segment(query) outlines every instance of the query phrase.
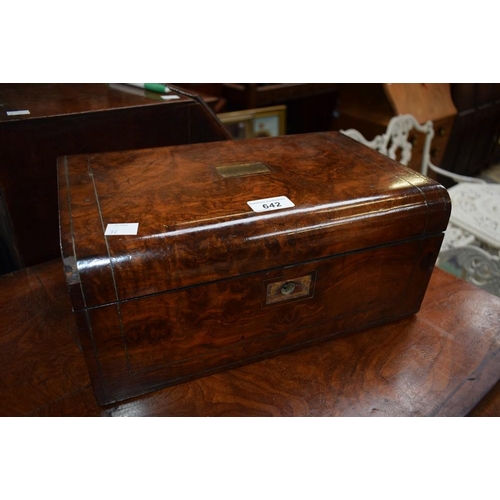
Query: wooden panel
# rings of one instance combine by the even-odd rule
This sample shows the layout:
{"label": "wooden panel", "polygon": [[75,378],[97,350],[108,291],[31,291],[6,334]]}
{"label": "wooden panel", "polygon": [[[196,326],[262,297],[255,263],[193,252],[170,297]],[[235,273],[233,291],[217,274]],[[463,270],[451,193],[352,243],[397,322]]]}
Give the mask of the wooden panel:
{"label": "wooden panel", "polygon": [[2,190],[0,188],[0,275],[8,272],[11,270],[16,268],[19,258],[16,251],[16,247],[13,235],[12,226],[9,213],[5,203]]}
{"label": "wooden panel", "polygon": [[388,99],[394,110],[396,115],[409,113],[413,115],[419,123],[423,123],[429,120],[436,121],[441,119],[456,116],[457,110],[451,98],[450,87],[449,83],[384,83],[383,87]]}
{"label": "wooden panel", "polygon": [[[58,156],[160,146],[227,139],[228,135],[211,111],[193,97],[183,95],[178,101],[164,101],[159,94],[123,86],[111,86],[104,84],[0,84],[0,184],[14,233],[15,248],[10,249],[11,259],[17,262],[15,268],[33,265],[59,256],[57,201],[56,161]],[[7,116],[6,111],[29,110],[29,115]]]}
{"label": "wooden panel", "polygon": [[286,128],[287,134],[305,133],[330,130],[332,117],[337,105],[337,96],[338,84],[330,83],[316,83],[312,84],[294,83],[268,84],[245,84],[223,83],[223,95],[227,103],[227,111],[231,111],[278,105],[286,105]]}
{"label": "wooden panel", "polygon": [[[440,236],[424,242],[416,241],[251,275],[247,277],[226,280],[120,304],[97,308],[88,312],[95,349],[86,352],[92,363],[100,363],[100,373],[96,383],[100,402],[107,403],[142,393],[153,388],[170,385],[300,347],[343,333],[390,321],[416,312],[419,308],[441,240]],[[291,282],[304,275],[314,276],[313,289],[310,294],[272,304],[266,304],[265,291],[267,284],[277,281]]]}
{"label": "wooden panel", "polygon": [[[368,138],[370,138],[384,131],[391,117],[396,115],[384,91],[382,84],[343,84],[339,90],[339,103],[338,116],[334,123],[334,130],[352,128],[356,128]],[[360,122],[361,126],[357,125]]]}
{"label": "wooden panel", "polygon": [[[470,84],[456,83],[451,86],[452,96],[458,111],[441,164],[443,168],[459,174],[473,176],[477,175],[491,163],[500,134],[500,84],[492,84],[482,83]],[[452,185],[449,180],[443,179],[444,184],[448,186]]]}
{"label": "wooden panel", "polygon": [[306,84],[302,83],[257,84],[253,83],[243,84],[225,83],[223,86],[223,93],[230,105],[245,109],[274,105],[279,103],[316,96],[333,92],[337,90],[337,84],[327,83]]}
{"label": "wooden panel", "polygon": [[263,361],[165,389],[122,403],[103,408],[96,404],[82,353],[76,341],[76,328],[60,262],[53,262],[0,277],[0,308],[4,314],[0,326],[0,416],[330,416],[458,416],[468,414],[482,416],[500,416],[498,402],[498,385],[488,394],[500,378],[500,299],[435,268],[421,311],[412,317]]}

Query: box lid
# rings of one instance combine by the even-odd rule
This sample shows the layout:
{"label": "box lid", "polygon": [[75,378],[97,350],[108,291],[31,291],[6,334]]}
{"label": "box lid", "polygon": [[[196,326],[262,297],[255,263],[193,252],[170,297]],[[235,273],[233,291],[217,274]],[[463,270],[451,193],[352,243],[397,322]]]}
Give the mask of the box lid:
{"label": "box lid", "polygon": [[[326,132],[281,137],[180,146],[100,154],[62,157],[58,161],[61,246],[75,309],[92,307],[246,274],[439,233],[446,229],[450,208],[448,193],[439,184],[336,132]],[[133,231],[137,223],[137,234],[119,234]]]}

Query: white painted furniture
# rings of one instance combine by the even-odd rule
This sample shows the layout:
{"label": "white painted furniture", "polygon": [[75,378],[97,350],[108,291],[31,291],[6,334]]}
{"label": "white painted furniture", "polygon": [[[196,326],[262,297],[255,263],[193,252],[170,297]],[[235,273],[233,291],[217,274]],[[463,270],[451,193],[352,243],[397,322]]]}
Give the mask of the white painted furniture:
{"label": "white painted furniture", "polygon": [[[474,184],[463,182],[448,189],[452,203],[452,209],[449,227],[446,232],[446,237],[439,256],[439,264],[454,263],[463,271],[465,279],[500,297],[500,184]],[[462,235],[467,235],[471,241],[454,241],[452,232],[449,237],[447,232],[456,231],[457,227]]]}
{"label": "white painted furniture", "polygon": [[448,189],[452,202],[452,210],[449,225],[446,231],[438,262],[443,267],[455,267],[460,269],[463,278],[490,292],[500,296],[500,184],[487,184],[483,179],[462,176],[442,169],[432,164],[430,157],[431,144],[434,133],[432,121],[428,121],[421,126],[412,115],[401,115],[392,118],[389,123],[386,132],[368,141],[359,131],[352,129],[339,131],[342,133],[406,165],[411,161],[412,145],[408,139],[409,133],[414,129],[426,135],[425,139],[420,172],[425,175],[431,170],[454,180],[458,184]]}
{"label": "white painted furniture", "polygon": [[429,169],[452,179],[456,182],[463,182],[484,183],[483,179],[478,179],[460,175],[445,170],[433,165],[430,159],[431,144],[434,136],[434,130],[432,121],[428,121],[421,125],[417,121],[412,115],[407,114],[393,117],[389,122],[385,133],[377,136],[371,141],[367,140],[360,132],[354,129],[340,130],[340,132],[358,141],[407,166],[411,160],[412,150],[412,145],[408,138],[409,134],[413,129],[426,135],[425,136],[420,172],[426,176]]}

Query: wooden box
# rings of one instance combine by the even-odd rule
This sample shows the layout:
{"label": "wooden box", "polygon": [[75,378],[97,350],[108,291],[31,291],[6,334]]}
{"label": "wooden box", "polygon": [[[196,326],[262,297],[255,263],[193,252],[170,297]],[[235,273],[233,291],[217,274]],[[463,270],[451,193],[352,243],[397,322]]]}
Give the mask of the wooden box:
{"label": "wooden box", "polygon": [[448,194],[441,185],[334,131],[290,136],[178,146],[133,151],[63,157],[58,160],[61,244],[65,270],[82,345],[99,404],[106,404],[291,350],[339,335],[405,317],[419,310],[441,243],[451,209]]}

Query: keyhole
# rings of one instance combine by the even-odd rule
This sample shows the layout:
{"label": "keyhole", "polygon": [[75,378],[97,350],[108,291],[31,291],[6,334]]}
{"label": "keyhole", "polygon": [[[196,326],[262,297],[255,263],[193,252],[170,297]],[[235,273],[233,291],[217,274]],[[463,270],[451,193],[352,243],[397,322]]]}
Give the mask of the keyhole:
{"label": "keyhole", "polygon": [[294,282],[288,282],[284,284],[283,284],[281,288],[281,293],[284,295],[288,295],[292,293],[295,289],[296,287],[296,283]]}

